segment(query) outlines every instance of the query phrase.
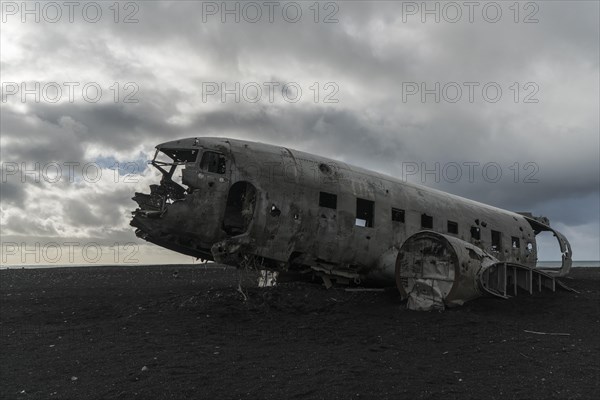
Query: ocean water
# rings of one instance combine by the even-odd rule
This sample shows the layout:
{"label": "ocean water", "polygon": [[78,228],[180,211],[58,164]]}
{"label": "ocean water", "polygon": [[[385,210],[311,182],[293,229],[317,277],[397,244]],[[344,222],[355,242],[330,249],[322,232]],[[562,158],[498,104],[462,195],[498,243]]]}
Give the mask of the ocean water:
{"label": "ocean water", "polygon": [[[583,267],[600,267],[600,261],[584,261],[574,260],[572,264],[572,268]],[[537,264],[538,267],[547,268],[560,268],[561,264],[561,261],[538,261]]]}

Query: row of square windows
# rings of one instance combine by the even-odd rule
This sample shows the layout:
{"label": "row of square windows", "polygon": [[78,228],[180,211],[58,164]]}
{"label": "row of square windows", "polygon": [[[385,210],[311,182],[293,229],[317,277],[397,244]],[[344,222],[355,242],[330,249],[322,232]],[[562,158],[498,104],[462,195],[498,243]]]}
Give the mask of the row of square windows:
{"label": "row of square windows", "polygon": [[[356,225],[364,227],[374,227],[374,202],[366,199],[356,198]],[[319,206],[332,209],[337,209],[337,195],[325,192],[320,192],[319,201]],[[492,250],[498,251],[501,249],[502,235],[500,231],[491,230],[491,236]],[[395,222],[405,223],[405,210],[397,208],[391,208],[391,220]],[[433,217],[426,214],[421,214],[421,228],[426,229],[433,229]],[[458,222],[447,220],[447,233],[458,235]],[[471,239],[477,240],[481,240],[481,229],[475,225],[470,228]],[[512,236],[511,241],[512,248],[520,248],[520,238]]]}

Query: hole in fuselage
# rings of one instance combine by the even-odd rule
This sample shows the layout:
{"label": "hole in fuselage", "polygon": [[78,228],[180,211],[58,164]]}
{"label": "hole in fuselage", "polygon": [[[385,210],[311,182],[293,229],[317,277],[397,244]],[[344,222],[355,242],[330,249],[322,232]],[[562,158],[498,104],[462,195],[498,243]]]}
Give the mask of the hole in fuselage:
{"label": "hole in fuselage", "polygon": [[272,204],[270,211],[270,215],[274,217],[279,217],[281,214],[281,212],[278,207],[274,204]]}

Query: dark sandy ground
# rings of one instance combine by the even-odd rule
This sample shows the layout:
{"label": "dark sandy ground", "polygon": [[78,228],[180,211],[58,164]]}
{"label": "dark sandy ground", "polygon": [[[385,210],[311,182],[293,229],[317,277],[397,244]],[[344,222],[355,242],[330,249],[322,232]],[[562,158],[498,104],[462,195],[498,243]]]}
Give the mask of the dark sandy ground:
{"label": "dark sandy ground", "polygon": [[[600,398],[600,269],[577,269],[566,282],[581,293],[560,292],[505,300],[485,298],[445,312],[420,313],[406,310],[395,291],[375,292],[349,292],[307,283],[291,283],[272,288],[248,288],[249,301],[244,302],[237,289],[237,273],[234,269],[196,266],[139,266],[0,271],[1,399],[185,399],[255,398],[278,399],[298,398],[491,399],[585,399]],[[537,335],[524,330],[569,334],[565,335]]]}

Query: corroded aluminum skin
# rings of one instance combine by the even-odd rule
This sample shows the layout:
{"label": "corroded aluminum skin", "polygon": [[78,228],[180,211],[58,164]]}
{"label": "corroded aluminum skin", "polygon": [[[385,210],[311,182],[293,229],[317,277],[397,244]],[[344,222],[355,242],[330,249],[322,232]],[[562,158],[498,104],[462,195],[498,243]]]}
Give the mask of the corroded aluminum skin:
{"label": "corroded aluminum skin", "polygon": [[[399,250],[408,237],[422,230],[421,214],[433,217],[433,226],[426,229],[449,236],[449,241],[459,240],[488,253],[496,259],[535,268],[537,253],[535,235],[542,230],[551,230],[547,220],[508,211],[330,159],[282,147],[234,139],[197,137],[167,142],[157,146],[158,152],[187,149],[198,149],[198,160],[184,163],[182,174],[185,194],[167,204],[154,207],[146,194],[137,193],[134,199],[141,205],[133,214],[132,223],[138,236],[169,249],[200,258],[237,265],[250,259],[260,260],[261,267],[273,270],[310,271],[339,280],[361,282],[370,281],[380,285],[394,285],[396,281],[396,263]],[[250,222],[245,232],[237,234],[227,233],[223,226],[228,213],[226,206],[232,185],[245,181],[257,190]],[[226,157],[226,172],[222,175],[201,170],[200,162],[203,152],[218,152]],[[356,198],[374,201],[373,227],[356,226]],[[569,271],[571,257],[570,246],[564,237],[557,232],[563,254],[563,274]],[[318,206],[320,191],[337,195],[337,209]],[[405,209],[405,222],[391,221],[391,208]],[[160,199],[171,178],[166,173],[153,198]],[[501,232],[501,246],[492,249],[491,229]],[[447,220],[458,223],[458,234],[448,234]],[[481,239],[477,240],[471,238],[471,227],[480,228]],[[520,246],[516,247],[511,244],[512,237],[519,238]]]}

